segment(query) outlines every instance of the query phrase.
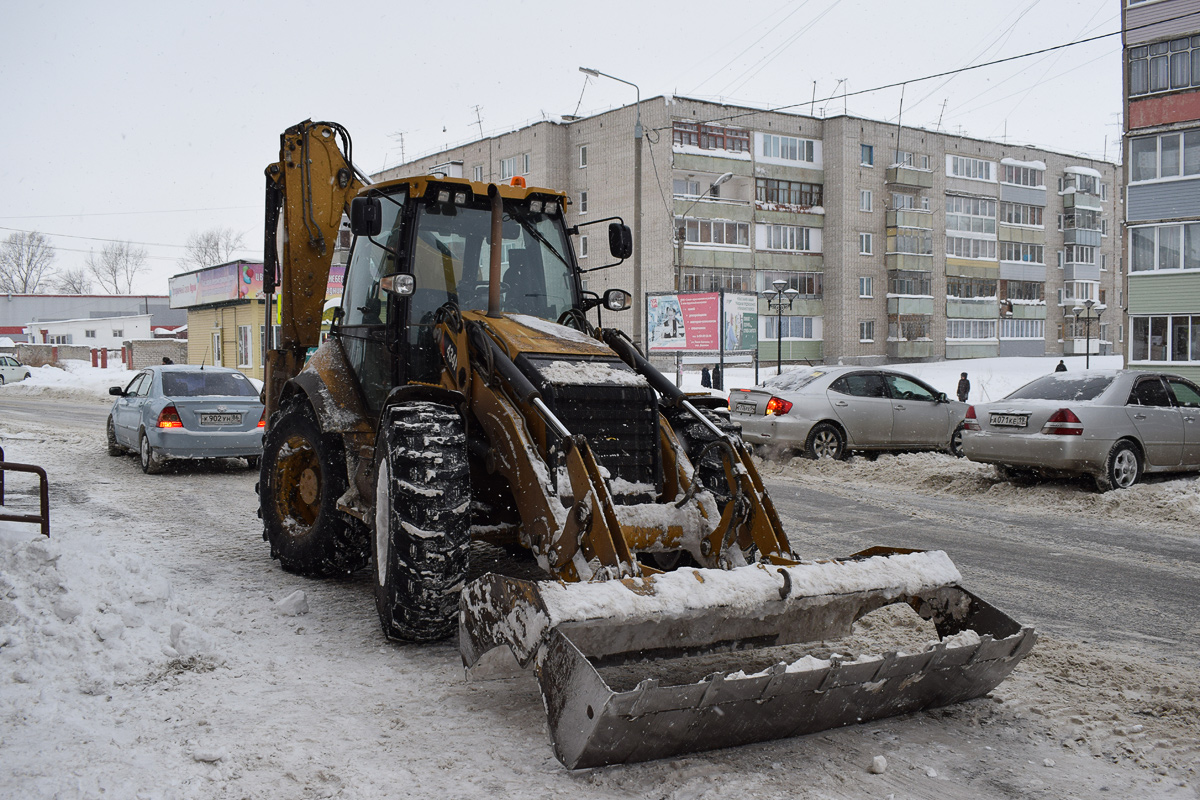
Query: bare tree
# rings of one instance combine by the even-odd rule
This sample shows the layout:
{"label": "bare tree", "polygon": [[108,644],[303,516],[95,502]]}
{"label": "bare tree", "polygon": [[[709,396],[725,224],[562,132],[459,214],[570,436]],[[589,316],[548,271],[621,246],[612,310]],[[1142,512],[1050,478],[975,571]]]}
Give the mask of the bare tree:
{"label": "bare tree", "polygon": [[137,275],[146,269],[147,250],[128,242],[114,242],[104,246],[100,254],[90,253],[86,260],[87,269],[104,291],[111,294],[133,294],[132,285]]}
{"label": "bare tree", "polygon": [[55,291],[60,293],[81,295],[92,293],[92,282],[89,272],[86,268],[81,267],[61,271],[55,277],[51,284]]}
{"label": "bare tree", "polygon": [[12,233],[0,247],[0,291],[16,293],[36,293],[42,281],[49,277],[49,272],[56,255],[53,247],[45,236],[35,231]]}
{"label": "bare tree", "polygon": [[188,270],[199,269],[225,263],[233,260],[235,252],[244,248],[243,234],[228,228],[215,228],[191,235],[186,244],[187,252],[178,262],[181,268]]}

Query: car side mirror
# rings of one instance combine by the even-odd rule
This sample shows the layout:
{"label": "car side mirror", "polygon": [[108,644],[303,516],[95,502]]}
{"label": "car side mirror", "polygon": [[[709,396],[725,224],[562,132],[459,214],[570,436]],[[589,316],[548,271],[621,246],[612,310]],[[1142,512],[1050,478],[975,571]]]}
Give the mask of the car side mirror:
{"label": "car side mirror", "polygon": [[380,199],[376,197],[356,197],[351,201],[350,218],[350,225],[351,231],[354,235],[371,237],[378,236],[382,228],[382,208]]}
{"label": "car side mirror", "polygon": [[608,235],[610,252],[613,257],[620,259],[629,259],[633,252],[633,245],[632,234],[629,226],[619,222],[614,222],[609,225]]}
{"label": "car side mirror", "polygon": [[939,392],[936,397],[936,402],[941,403],[948,403],[949,401],[948,396],[943,392]]}
{"label": "car side mirror", "polygon": [[118,386],[114,386],[109,388],[109,394],[113,396],[123,396],[124,392],[122,388]]}

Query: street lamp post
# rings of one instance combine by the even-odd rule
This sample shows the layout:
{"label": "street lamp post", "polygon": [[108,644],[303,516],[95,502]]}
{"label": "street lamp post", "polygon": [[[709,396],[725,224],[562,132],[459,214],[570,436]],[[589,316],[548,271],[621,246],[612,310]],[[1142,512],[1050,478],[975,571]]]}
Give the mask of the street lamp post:
{"label": "street lamp post", "polygon": [[762,294],[768,305],[768,310],[776,310],[777,318],[777,375],[782,373],[782,313],[785,306],[784,300],[786,297],[786,307],[790,310],[799,291],[793,288],[783,289],[787,284],[786,280],[779,279],[772,282],[773,290],[764,290]]}
{"label": "street lamp post", "polygon": [[1090,369],[1090,322],[1093,310],[1095,310],[1095,316],[1098,322],[1103,311],[1103,307],[1097,307],[1096,302],[1089,298],[1083,302],[1083,306],[1075,306],[1072,310],[1077,325],[1080,315],[1083,314],[1085,322],[1085,369]]}
{"label": "street lamp post", "polygon": [[682,280],[683,254],[686,237],[686,216],[696,204],[708,196],[720,186],[733,177],[733,173],[727,172],[720,176],[699,196],[688,206],[684,210],[680,217],[683,223],[676,231],[676,260],[675,289],[677,293],[683,291]]}
{"label": "street lamp post", "polygon": [[594,69],[580,66],[579,71],[594,77],[604,77],[634,87],[636,94],[636,120],[634,134],[634,210],[633,214],[635,243],[633,261],[635,344],[643,337],[645,326],[645,296],[642,284],[642,152],[643,129],[640,114],[640,88],[634,83]]}

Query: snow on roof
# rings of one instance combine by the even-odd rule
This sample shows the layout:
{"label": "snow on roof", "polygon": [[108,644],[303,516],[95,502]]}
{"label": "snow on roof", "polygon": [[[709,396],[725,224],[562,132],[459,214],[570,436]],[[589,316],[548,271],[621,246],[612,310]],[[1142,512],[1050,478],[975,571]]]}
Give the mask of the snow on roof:
{"label": "snow on roof", "polygon": [[0,337],[0,347],[14,347],[15,343],[13,339],[6,337]]}
{"label": "snow on roof", "polygon": [[1047,168],[1045,163],[1039,160],[1031,161],[1022,161],[1012,158],[1006,157],[1001,159],[1001,164],[1006,165],[1021,167],[1045,171]]}
{"label": "snow on roof", "polygon": [[1098,179],[1102,178],[1102,174],[1097,170],[1090,167],[1073,165],[1064,168],[1064,172],[1086,175],[1094,177]]}

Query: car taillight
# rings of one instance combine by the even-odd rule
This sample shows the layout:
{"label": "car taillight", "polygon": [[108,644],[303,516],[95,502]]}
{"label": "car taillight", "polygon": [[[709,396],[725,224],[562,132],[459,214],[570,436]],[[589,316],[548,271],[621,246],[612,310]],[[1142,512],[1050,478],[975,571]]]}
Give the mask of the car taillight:
{"label": "car taillight", "polygon": [[772,396],[766,406],[766,414],[785,415],[793,408],[793,403],[784,399]]}
{"label": "car taillight", "polygon": [[183,424],[176,408],[172,405],[168,405],[161,410],[157,420],[157,427],[162,428],[182,428]]}
{"label": "car taillight", "polygon": [[1047,421],[1041,430],[1042,434],[1067,435],[1083,435],[1083,425],[1081,421],[1071,410],[1064,408],[1055,412]]}
{"label": "car taillight", "polygon": [[981,431],[981,427],[978,421],[975,410],[973,405],[968,407],[964,420],[964,430]]}
{"label": "car taillight", "polygon": [[265,428],[265,407],[257,424],[257,428]]}

